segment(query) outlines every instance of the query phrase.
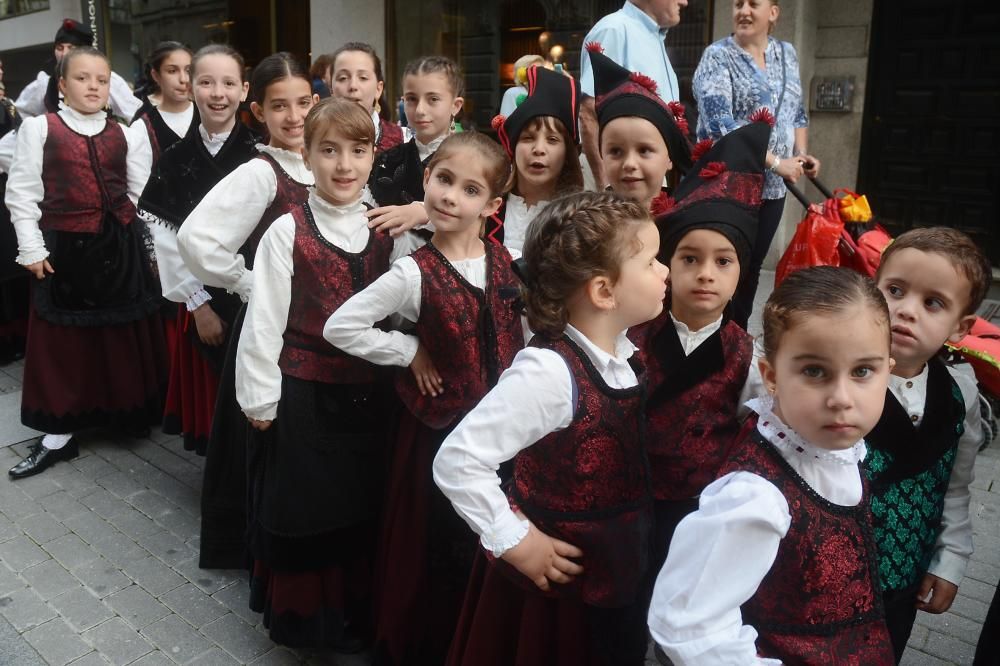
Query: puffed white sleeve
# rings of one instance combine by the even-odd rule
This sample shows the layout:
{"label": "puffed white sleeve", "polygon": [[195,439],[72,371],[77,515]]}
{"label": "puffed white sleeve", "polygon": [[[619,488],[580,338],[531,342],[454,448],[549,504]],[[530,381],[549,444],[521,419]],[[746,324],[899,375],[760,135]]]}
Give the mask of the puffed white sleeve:
{"label": "puffed white sleeve", "polygon": [[343,351],[378,365],[409,366],[415,356],[419,343],[417,337],[397,331],[383,331],[373,327],[376,323],[393,314],[397,314],[414,323],[419,316],[420,307],[421,279],[420,270],[411,257],[403,257],[392,264],[389,270],[363,290],[350,298],[331,315],[325,324],[323,333],[326,340]]}
{"label": "puffed white sleeve", "polygon": [[136,206],[150,176],[153,164],[153,153],[146,124],[140,120],[125,129],[125,133],[128,146],[127,163],[127,185],[129,198]]}
{"label": "puffed white sleeve", "polygon": [[973,534],[970,513],[971,494],[969,489],[974,477],[974,463],[984,436],[979,401],[979,391],[970,365],[948,368],[961,390],[966,407],[966,415],[964,421],[964,432],[959,441],[956,456],[945,495],[942,517],[942,530],[938,537],[928,572],[960,586],[973,550]]}
{"label": "puffed white sleeve", "polygon": [[781,540],[788,531],[790,520],[787,502],[779,490],[767,480],[747,472],[733,472],[708,485],[701,495],[698,510],[684,518],[676,529],[666,561],[656,580],[648,617],[651,635],[676,666],[712,664],[780,664],[779,660],[759,659],[755,645],[757,633],[751,626],[743,624],[740,606],[752,597],[775,560]]}
{"label": "puffed white sleeve", "polygon": [[746,405],[749,400],[757,398],[763,397],[768,393],[764,385],[759,366],[759,361],[761,357],[757,355],[755,345],[755,352],[751,360],[747,376],[745,380],[738,399],[737,410],[738,419],[741,421],[747,417],[751,411]]}
{"label": "puffed white sleeve", "polygon": [[253,275],[254,286],[247,310],[246,321],[238,343],[236,374],[237,400],[247,417],[259,420],[274,420],[281,394],[282,377],[278,362],[283,346],[283,334],[286,328],[291,298],[291,283],[293,272],[293,252],[295,225],[291,215],[287,214],[277,219],[263,236],[256,252]]}
{"label": "puffed white sleeve", "polygon": [[26,119],[32,117],[40,116],[46,113],[44,98],[47,88],[50,75],[46,72],[40,71],[34,80],[29,83],[21,92],[14,103],[19,113]]}
{"label": "puffed white sleeve", "polygon": [[203,283],[194,276],[178,252],[177,231],[162,223],[156,222],[148,224],[154,243],[154,248],[163,297],[173,302],[185,304],[188,311],[192,311],[211,300],[211,296],[204,288]]}
{"label": "puffed white sleeve", "polygon": [[480,537],[483,547],[498,557],[521,541],[528,531],[528,522],[521,519],[511,510],[497,474],[499,466],[550,433],[567,427],[572,419],[574,407],[572,378],[568,367],[560,355],[550,350],[527,348],[518,352],[511,366],[501,374],[497,384],[458,425],[443,443],[434,461],[433,472],[435,482],[452,503],[458,513]]}
{"label": "puffed white sleeve", "polygon": [[43,116],[25,119],[17,132],[15,152],[6,187],[5,202],[11,216],[18,243],[17,263],[26,266],[47,259],[48,253],[39,224],[41,213],[39,205],[44,196],[44,186],[42,178],[43,149],[47,134],[47,119]]}
{"label": "puffed white sleeve", "polygon": [[142,107],[142,103],[134,94],[132,90],[124,79],[116,73],[112,72],[110,80],[109,91],[109,102],[113,114],[124,120],[126,124],[130,123],[138,110]]}
{"label": "puffed white sleeve", "polygon": [[12,164],[14,153],[16,146],[17,131],[9,131],[0,138],[0,173],[9,173]]}
{"label": "puffed white sleeve", "polygon": [[256,227],[277,193],[277,181],[273,169],[267,161],[252,158],[224,177],[200,202],[186,219],[178,235],[178,242],[181,255],[190,267],[193,274],[202,282],[238,294],[245,303],[252,293],[253,277],[238,251]]}

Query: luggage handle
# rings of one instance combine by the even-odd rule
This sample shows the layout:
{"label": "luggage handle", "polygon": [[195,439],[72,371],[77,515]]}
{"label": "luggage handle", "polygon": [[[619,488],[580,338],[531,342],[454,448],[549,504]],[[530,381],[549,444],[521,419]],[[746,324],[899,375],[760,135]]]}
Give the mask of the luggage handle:
{"label": "luggage handle", "polygon": [[[795,185],[786,179],[784,181],[787,188],[804,207],[808,209],[811,203],[802,191]],[[808,177],[809,179],[823,195],[827,199],[831,199],[835,198],[835,194],[817,178]]]}

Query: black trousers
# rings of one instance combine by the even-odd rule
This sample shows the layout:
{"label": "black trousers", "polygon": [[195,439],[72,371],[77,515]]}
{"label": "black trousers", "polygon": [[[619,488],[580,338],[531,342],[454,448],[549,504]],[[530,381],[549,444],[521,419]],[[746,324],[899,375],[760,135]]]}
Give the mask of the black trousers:
{"label": "black trousers", "polygon": [[917,587],[914,586],[903,590],[885,592],[883,596],[887,624],[894,651],[896,664],[900,662],[910,636],[917,612],[916,603]]}
{"label": "black trousers", "polygon": [[973,664],[977,666],[1000,666],[1000,582],[997,587],[980,635]]}
{"label": "black trousers", "polygon": [[745,330],[753,309],[754,299],[759,281],[759,275],[763,262],[767,255],[771,243],[782,218],[785,201],[783,198],[764,201],[759,211],[759,221],[749,266],[741,266],[741,275],[739,284],[733,298],[733,320]]}

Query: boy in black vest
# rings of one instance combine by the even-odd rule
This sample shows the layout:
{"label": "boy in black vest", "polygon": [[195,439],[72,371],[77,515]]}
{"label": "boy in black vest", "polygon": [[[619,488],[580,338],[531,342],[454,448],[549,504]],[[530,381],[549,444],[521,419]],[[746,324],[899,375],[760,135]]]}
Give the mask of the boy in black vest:
{"label": "boy in black vest", "polygon": [[863,464],[871,485],[873,517],[886,614],[897,662],[902,656],[918,609],[938,615],[951,607],[972,551],[969,486],[982,431],[976,383],[969,367],[957,368],[947,366],[939,356],[945,343],[958,341],[972,328],[976,310],[987,292],[992,269],[971,238],[951,228],[937,227],[907,231],[886,249],[875,279],[890,305],[893,369],[883,415],[873,431],[865,438],[870,451]]}

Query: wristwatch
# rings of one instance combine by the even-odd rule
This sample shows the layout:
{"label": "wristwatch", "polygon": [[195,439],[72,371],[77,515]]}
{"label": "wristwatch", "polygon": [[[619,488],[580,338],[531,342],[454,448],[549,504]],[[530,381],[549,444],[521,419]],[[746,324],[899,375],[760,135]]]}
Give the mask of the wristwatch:
{"label": "wristwatch", "polygon": [[777,170],[779,166],[781,161],[779,157],[775,156],[774,160],[768,168],[769,171],[777,173]]}

